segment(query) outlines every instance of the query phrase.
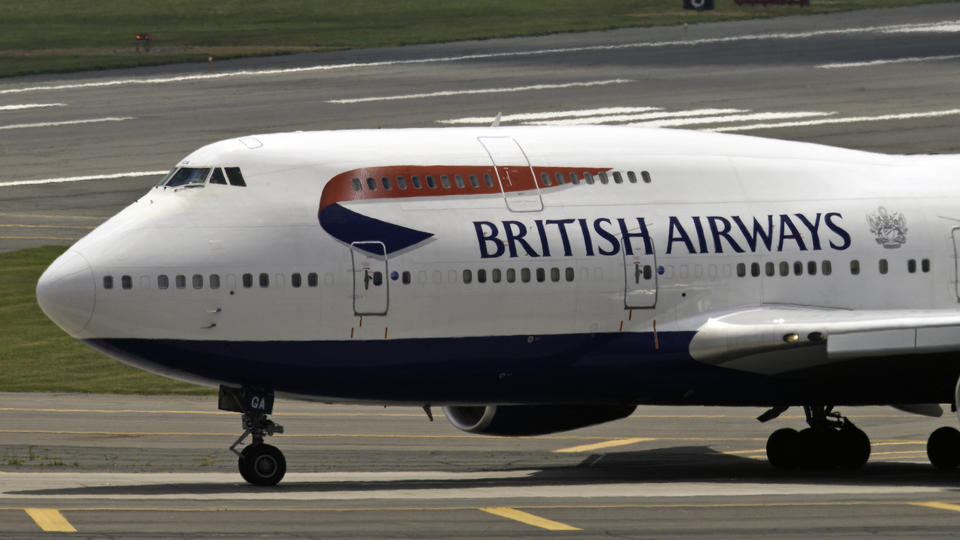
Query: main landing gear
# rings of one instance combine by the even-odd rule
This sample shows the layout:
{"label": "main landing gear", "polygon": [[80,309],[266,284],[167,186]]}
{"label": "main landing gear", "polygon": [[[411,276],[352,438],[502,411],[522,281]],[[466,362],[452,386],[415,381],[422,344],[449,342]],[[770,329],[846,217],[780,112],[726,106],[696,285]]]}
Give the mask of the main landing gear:
{"label": "main landing gear", "polygon": [[930,463],[935,467],[939,469],[951,469],[960,466],[960,431],[952,427],[941,427],[934,431],[930,436],[927,443],[927,453]]}
{"label": "main landing gear", "polygon": [[804,406],[804,410],[809,427],[798,432],[791,428],[785,428],[775,431],[768,439],[766,446],[768,460],[773,466],[786,469],[807,468],[843,468],[854,469],[862,467],[868,460],[870,455],[870,441],[866,434],[858,428],[848,419],[833,411],[833,406]]}
{"label": "main landing gear", "polygon": [[[268,419],[266,415],[272,413],[273,393],[247,388],[240,389],[220,386],[219,408],[242,413],[243,434],[228,448],[238,456],[238,467],[242,478],[253,485],[270,486],[277,485],[286,473],[286,461],[281,451],[272,445],[264,444],[264,437],[278,433],[283,433],[283,427]],[[240,445],[248,435],[252,436],[252,443],[238,452],[235,448]]]}

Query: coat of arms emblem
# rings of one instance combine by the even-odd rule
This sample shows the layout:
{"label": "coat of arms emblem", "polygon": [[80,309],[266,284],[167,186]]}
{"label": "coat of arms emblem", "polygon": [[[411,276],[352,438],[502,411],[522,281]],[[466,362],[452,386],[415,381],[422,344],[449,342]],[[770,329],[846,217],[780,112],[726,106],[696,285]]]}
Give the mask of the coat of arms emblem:
{"label": "coat of arms emblem", "polygon": [[889,213],[886,208],[881,206],[876,213],[867,215],[867,221],[869,225],[871,233],[875,235],[876,242],[886,248],[897,248],[906,242],[906,237],[907,229],[905,217],[899,212]]}

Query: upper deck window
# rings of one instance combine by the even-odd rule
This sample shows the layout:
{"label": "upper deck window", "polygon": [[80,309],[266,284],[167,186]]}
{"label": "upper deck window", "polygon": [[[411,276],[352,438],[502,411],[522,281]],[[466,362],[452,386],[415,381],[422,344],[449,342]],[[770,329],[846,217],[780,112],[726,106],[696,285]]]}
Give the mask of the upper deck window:
{"label": "upper deck window", "polygon": [[195,186],[203,185],[210,172],[211,168],[189,168],[185,167],[178,170],[167,182],[164,186],[173,187],[188,185]]}

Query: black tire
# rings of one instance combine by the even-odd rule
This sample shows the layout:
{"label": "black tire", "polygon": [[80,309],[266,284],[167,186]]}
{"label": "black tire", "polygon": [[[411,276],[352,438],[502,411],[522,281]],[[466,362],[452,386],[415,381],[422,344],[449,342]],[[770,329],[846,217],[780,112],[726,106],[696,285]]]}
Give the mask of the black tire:
{"label": "black tire", "polygon": [[243,479],[254,485],[267,486],[273,486],[278,484],[285,474],[286,470],[285,458],[278,448],[270,445],[261,444],[247,446],[241,453],[239,460],[239,470]]}
{"label": "black tire", "polygon": [[951,427],[941,427],[933,432],[930,436],[927,443],[927,453],[929,460],[933,466],[939,469],[951,469],[960,466],[960,431]]}
{"label": "black tire", "polygon": [[838,464],[841,468],[852,469],[858,469],[863,467],[869,459],[871,451],[871,444],[869,439],[865,432],[851,425],[847,425],[838,432],[838,447],[835,449],[839,458]]}
{"label": "black tire", "polygon": [[766,451],[769,463],[776,468],[787,469],[795,469],[799,464],[799,433],[795,430],[791,428],[782,428],[772,433],[769,437],[766,444]]}

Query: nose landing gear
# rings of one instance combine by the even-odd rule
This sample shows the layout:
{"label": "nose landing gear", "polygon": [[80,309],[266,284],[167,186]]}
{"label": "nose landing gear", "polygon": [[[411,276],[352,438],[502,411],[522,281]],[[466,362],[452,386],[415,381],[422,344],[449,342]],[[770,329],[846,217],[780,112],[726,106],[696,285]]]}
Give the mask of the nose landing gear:
{"label": "nose landing gear", "polygon": [[776,431],[768,438],[766,448],[768,460],[773,466],[786,469],[805,468],[843,468],[854,469],[862,467],[869,459],[871,448],[869,438],[848,419],[833,411],[833,406],[803,406],[809,428],[799,431],[787,427]]}
{"label": "nose landing gear", "polygon": [[[220,386],[220,409],[242,413],[242,426],[244,431],[229,449],[238,456],[238,467],[242,478],[253,485],[270,486],[277,485],[286,473],[286,461],[281,451],[272,445],[264,444],[264,437],[283,432],[283,427],[268,419],[267,414],[272,413],[273,394],[248,388],[240,389]],[[248,436],[252,436],[252,443],[239,451],[235,450]]]}

